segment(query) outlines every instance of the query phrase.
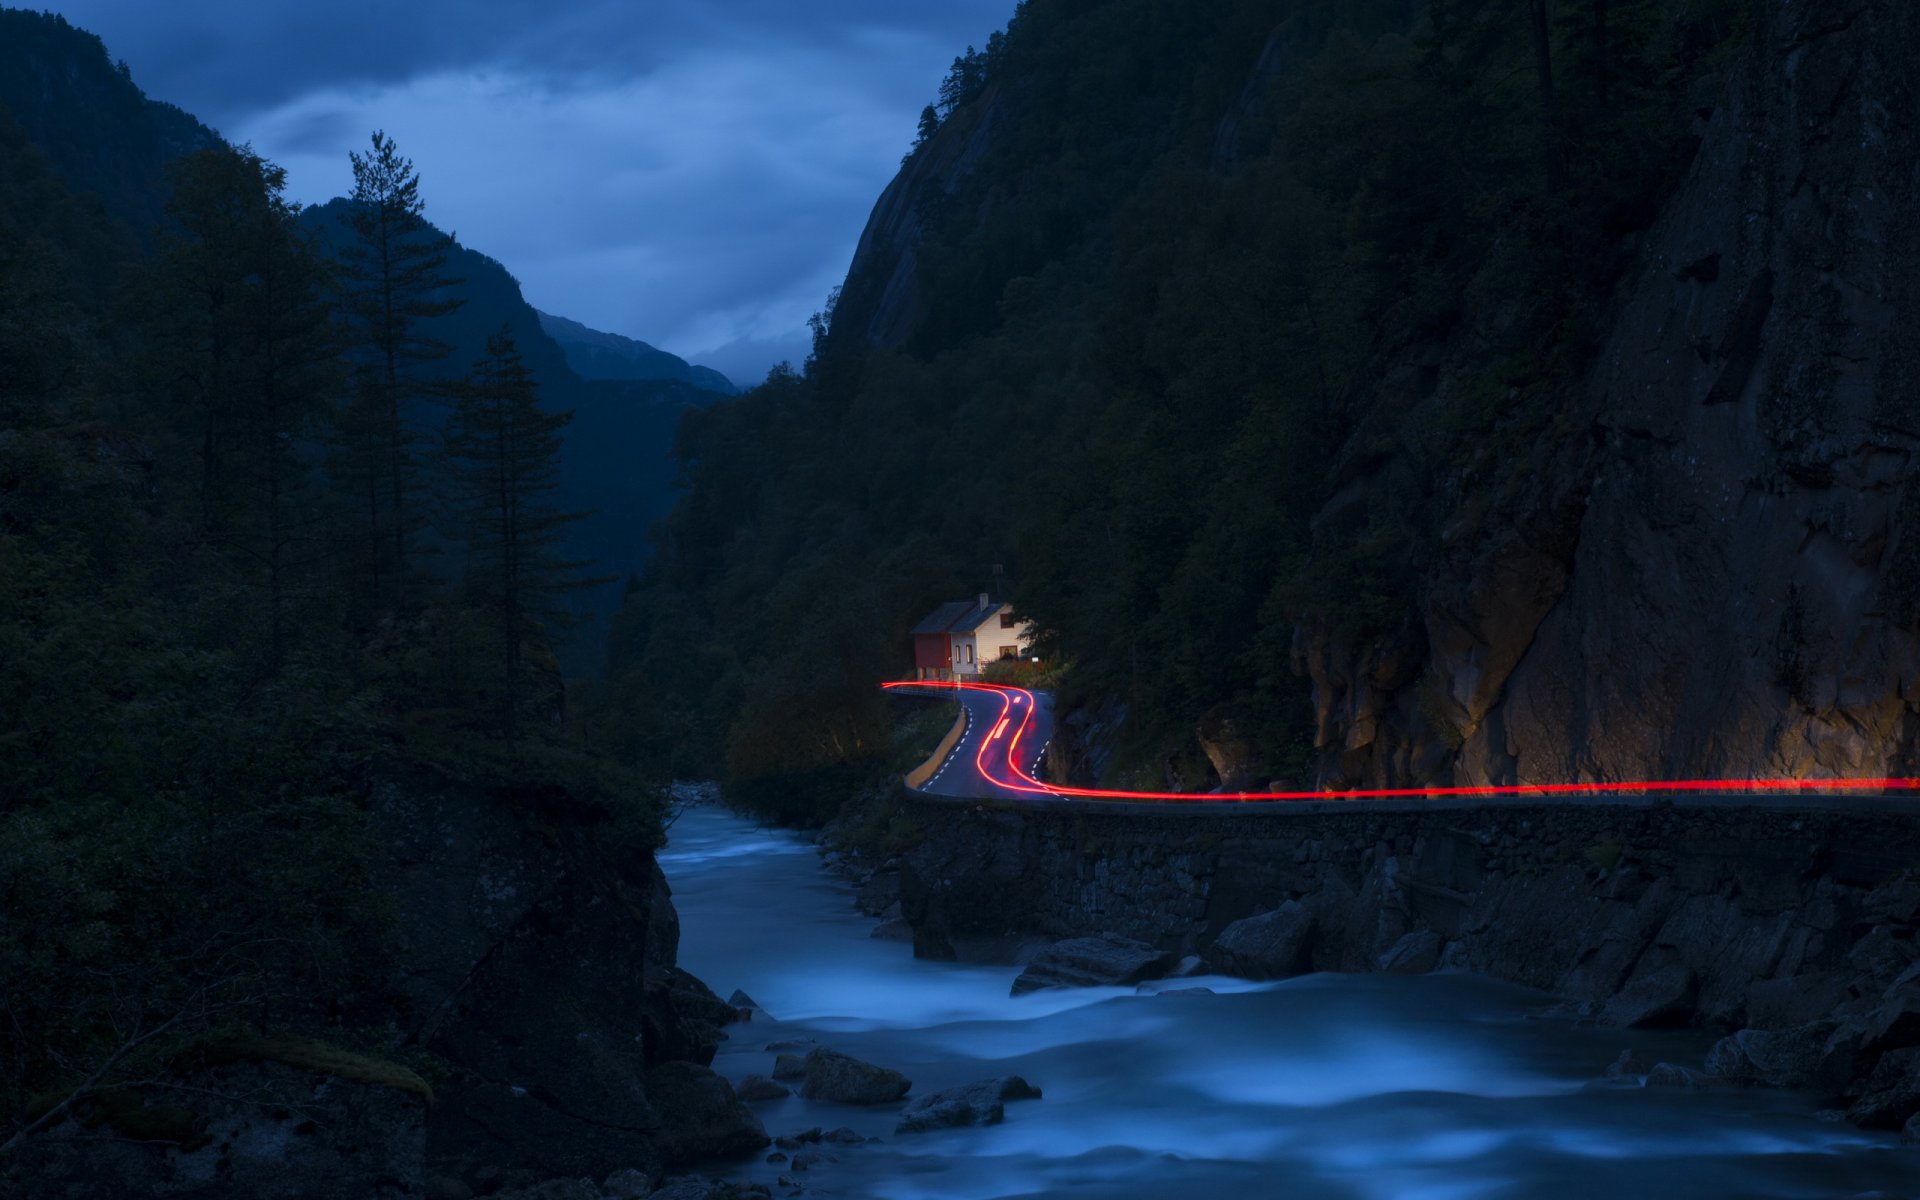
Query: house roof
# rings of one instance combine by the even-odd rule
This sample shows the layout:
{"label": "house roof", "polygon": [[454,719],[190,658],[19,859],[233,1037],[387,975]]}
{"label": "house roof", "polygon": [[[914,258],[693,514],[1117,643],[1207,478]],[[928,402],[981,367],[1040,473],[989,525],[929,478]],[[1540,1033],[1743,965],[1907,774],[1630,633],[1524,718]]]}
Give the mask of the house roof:
{"label": "house roof", "polygon": [[990,601],[983,609],[977,600],[949,602],[941,605],[911,630],[912,635],[935,635],[943,633],[972,633],[1010,607],[1006,603]]}
{"label": "house roof", "polygon": [[975,602],[950,626],[953,632],[964,633],[975,632],[1009,608],[1007,604],[993,601],[984,611]]}
{"label": "house roof", "polygon": [[977,609],[977,601],[956,601],[942,604],[911,630],[912,635],[934,635],[948,632],[972,611]]}

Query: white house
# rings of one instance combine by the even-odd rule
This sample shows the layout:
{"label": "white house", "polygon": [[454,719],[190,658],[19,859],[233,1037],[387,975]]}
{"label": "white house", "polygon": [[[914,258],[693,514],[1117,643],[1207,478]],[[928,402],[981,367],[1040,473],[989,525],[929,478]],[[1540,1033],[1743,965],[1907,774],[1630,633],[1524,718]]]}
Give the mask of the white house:
{"label": "white house", "polygon": [[964,679],[977,677],[988,663],[1003,659],[1017,659],[1027,655],[1033,636],[1032,623],[1016,616],[1008,603],[992,601],[984,592],[974,601],[958,601],[940,605],[913,629],[916,677],[924,679]]}

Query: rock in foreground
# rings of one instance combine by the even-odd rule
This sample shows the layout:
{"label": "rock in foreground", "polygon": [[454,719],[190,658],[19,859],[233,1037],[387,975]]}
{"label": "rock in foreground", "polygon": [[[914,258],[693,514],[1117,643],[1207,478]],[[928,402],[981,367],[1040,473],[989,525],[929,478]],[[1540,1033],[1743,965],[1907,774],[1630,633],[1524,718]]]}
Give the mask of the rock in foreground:
{"label": "rock in foreground", "polygon": [[1018,1076],[1008,1076],[939,1091],[913,1101],[903,1110],[896,1133],[919,1132],[941,1128],[996,1124],[1004,1120],[1004,1101],[1041,1098],[1041,1091]]}
{"label": "rock in foreground", "polygon": [[646,1080],[647,1095],[663,1121],[655,1143],[663,1160],[670,1164],[687,1163],[703,1159],[746,1156],[768,1145],[770,1140],[759,1118],[739,1100],[730,1084],[708,1068],[685,1062],[668,1062],[648,1073]]}
{"label": "rock in foreground", "polygon": [[1011,994],[1017,996],[1044,989],[1107,986],[1127,986],[1166,976],[1178,962],[1175,955],[1144,942],[1109,934],[1070,939],[1056,943],[1037,954],[1011,986]]}
{"label": "rock in foreground", "polygon": [[911,1081],[899,1072],[862,1061],[825,1048],[812,1051],[805,1059],[805,1075],[800,1094],[805,1098],[850,1104],[868,1105],[891,1103],[905,1096],[911,1087]]}

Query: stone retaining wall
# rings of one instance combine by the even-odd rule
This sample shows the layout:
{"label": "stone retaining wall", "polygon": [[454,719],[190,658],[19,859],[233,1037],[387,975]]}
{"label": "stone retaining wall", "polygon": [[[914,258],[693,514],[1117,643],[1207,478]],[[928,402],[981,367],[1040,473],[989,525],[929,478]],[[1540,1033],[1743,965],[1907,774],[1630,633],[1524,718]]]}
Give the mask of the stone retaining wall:
{"label": "stone retaining wall", "polygon": [[[1549,990],[1605,1021],[1814,1032],[1845,1026],[1846,1084],[1857,1098],[1881,1053],[1920,1043],[1920,803],[1905,799],[1644,797],[1628,801],[1363,802],[1247,807],[1148,808],[1063,802],[1021,806],[955,802],[909,794],[901,802],[927,836],[901,863],[902,907],[923,957],[963,955],[975,939],[1117,933],[1226,961],[1246,974],[1458,968]],[[1228,925],[1262,913],[1275,916],[1214,946]]]}

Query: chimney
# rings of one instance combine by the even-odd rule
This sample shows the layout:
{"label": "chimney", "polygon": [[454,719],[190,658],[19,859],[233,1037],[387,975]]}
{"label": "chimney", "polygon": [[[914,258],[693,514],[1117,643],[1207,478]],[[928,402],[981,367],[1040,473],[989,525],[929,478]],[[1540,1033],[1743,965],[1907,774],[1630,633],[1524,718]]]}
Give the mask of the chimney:
{"label": "chimney", "polygon": [[987,611],[990,607],[989,594],[984,592],[979,594],[978,601],[980,611]]}

